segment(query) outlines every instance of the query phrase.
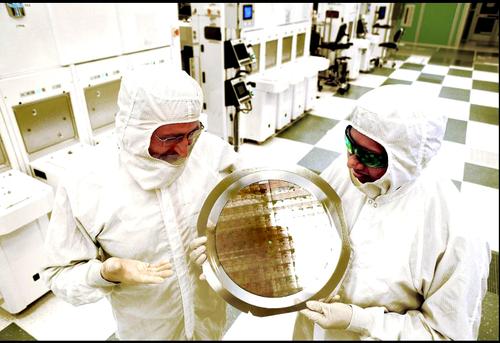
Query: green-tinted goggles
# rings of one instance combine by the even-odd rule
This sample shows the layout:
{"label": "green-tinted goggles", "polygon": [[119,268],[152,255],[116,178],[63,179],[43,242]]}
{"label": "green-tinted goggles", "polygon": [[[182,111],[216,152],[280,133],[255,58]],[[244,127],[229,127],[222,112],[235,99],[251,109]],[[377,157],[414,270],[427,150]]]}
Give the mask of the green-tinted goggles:
{"label": "green-tinted goggles", "polygon": [[346,127],[345,134],[345,141],[349,154],[353,154],[357,156],[358,160],[363,164],[368,167],[375,168],[383,168],[387,167],[388,161],[387,154],[377,154],[370,151],[356,144],[352,138],[350,134],[351,125]]}

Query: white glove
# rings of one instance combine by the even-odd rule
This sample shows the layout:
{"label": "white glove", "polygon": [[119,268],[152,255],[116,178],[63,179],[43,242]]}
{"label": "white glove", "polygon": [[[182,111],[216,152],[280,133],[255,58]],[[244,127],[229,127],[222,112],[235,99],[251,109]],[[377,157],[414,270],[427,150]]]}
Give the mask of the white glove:
{"label": "white glove", "polygon": [[310,301],[306,302],[307,309],[302,310],[299,312],[319,325],[324,329],[346,329],[350,324],[352,316],[352,306],[339,302],[340,297],[338,295],[332,298],[330,297],[325,300],[332,301],[334,303],[329,303],[321,301]]}
{"label": "white glove", "polygon": [[118,282],[124,284],[155,284],[162,283],[165,279],[173,274],[172,265],[167,261],[162,261],[152,264],[140,261],[128,259],[124,259],[115,257],[111,257],[104,261],[101,267],[101,276],[105,279],[111,282]]}
{"label": "white glove", "polygon": [[[190,246],[191,251],[189,256],[191,261],[201,268],[203,263],[206,261],[207,257],[205,253],[206,249],[207,236],[199,236],[191,241]],[[212,232],[215,230],[215,225],[209,220],[207,224],[207,231]],[[202,272],[199,277],[200,280],[207,280],[203,272]]]}
{"label": "white glove", "polygon": [[[201,268],[201,267],[203,263],[206,259],[207,257],[205,253],[206,252],[206,248],[205,244],[207,241],[207,237],[205,236],[200,236],[191,241],[190,246],[191,251],[189,256],[191,261]],[[200,280],[204,280],[206,279],[204,274],[203,271],[199,277]]]}

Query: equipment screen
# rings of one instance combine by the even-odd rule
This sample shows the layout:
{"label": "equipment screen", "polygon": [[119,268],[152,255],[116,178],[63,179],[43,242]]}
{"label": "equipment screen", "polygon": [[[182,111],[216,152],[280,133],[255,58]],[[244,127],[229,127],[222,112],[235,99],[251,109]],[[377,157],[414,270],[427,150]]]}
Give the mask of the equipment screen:
{"label": "equipment screen", "polygon": [[242,43],[234,45],[234,49],[236,53],[237,57],[239,61],[245,60],[250,58],[250,57],[246,48],[244,44]]}
{"label": "equipment screen", "polygon": [[244,5],[243,8],[243,20],[248,20],[252,19],[253,10],[253,6],[251,5]]}
{"label": "equipment screen", "polygon": [[381,6],[379,9],[378,14],[378,19],[383,20],[385,18],[386,8],[385,6]]}
{"label": "equipment screen", "polygon": [[241,82],[234,85],[234,88],[239,99],[243,98],[249,95],[249,93],[244,83],[242,82]]}

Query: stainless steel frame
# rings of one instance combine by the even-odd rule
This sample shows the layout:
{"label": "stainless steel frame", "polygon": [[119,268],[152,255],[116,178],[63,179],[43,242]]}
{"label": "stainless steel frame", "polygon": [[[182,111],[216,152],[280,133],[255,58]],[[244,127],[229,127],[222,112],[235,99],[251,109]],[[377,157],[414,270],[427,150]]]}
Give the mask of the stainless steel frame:
{"label": "stainless steel frame", "polygon": [[[198,234],[207,236],[207,260],[203,265],[203,271],[210,286],[224,299],[230,304],[242,311],[258,316],[267,316],[301,310],[305,308],[305,302],[309,300],[318,300],[324,298],[337,291],[348,267],[351,251],[348,235],[340,199],[336,193],[327,182],[314,173],[304,168],[298,167],[279,169],[261,168],[241,170],[233,173],[222,180],[211,192],[203,204],[197,224]],[[320,202],[329,220],[332,229],[338,234],[339,242],[339,256],[337,261],[322,261],[325,265],[326,275],[320,277],[315,285],[308,285],[297,293],[281,297],[270,297],[260,296],[244,289],[237,284],[228,276],[219,260],[215,245],[216,223],[226,203],[245,187],[254,183],[267,180],[283,180],[294,184],[306,190]]]}

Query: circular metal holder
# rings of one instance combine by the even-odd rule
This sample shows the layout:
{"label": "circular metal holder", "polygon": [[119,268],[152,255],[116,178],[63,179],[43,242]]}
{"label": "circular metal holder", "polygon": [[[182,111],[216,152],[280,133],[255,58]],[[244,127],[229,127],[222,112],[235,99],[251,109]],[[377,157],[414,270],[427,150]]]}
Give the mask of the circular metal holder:
{"label": "circular metal holder", "polygon": [[208,283],[227,302],[242,311],[258,316],[267,316],[304,309],[306,301],[323,299],[336,292],[347,269],[351,251],[340,199],[331,186],[319,176],[307,169],[298,166],[290,168],[259,168],[237,171],[223,179],[209,194],[202,207],[197,224],[198,234],[207,236],[207,258],[202,267]]}

